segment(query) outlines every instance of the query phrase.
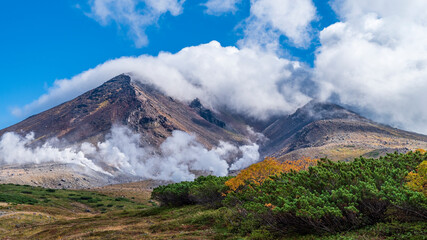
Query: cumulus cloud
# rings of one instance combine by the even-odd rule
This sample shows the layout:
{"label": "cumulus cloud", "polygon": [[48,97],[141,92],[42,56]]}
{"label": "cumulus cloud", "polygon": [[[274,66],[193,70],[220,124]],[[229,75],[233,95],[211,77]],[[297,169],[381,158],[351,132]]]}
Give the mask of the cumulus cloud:
{"label": "cumulus cloud", "polygon": [[186,48],[175,54],[164,52],[155,57],[145,55],[138,57],[125,57],[109,61],[69,79],[57,80],[47,94],[43,95],[39,99],[14,112],[25,114],[36,112],[58,104],[95,87],[121,73],[131,73],[133,80],[153,84],[166,94],[179,100],[188,101],[198,98],[207,106],[211,108],[226,108],[238,113],[260,119],[264,119],[272,115],[291,113],[301,106],[308,102],[310,98],[306,93],[311,87],[306,87],[311,83],[309,79],[309,72],[299,63],[280,58],[273,54],[245,48],[241,49],[234,47],[222,47],[217,41],[206,44]]}
{"label": "cumulus cloud", "polygon": [[279,37],[283,35],[287,37],[291,43],[298,47],[306,47],[310,44],[311,36],[311,22],[316,19],[316,10],[315,6],[311,0],[300,0],[296,1],[288,0],[251,0],[250,17],[246,20],[245,37],[238,43],[242,46],[257,47],[261,46],[267,49],[277,50],[279,47]]}
{"label": "cumulus cloud", "polygon": [[107,25],[114,21],[120,28],[127,29],[129,36],[134,40],[136,47],[141,47],[148,44],[148,39],[145,33],[145,29],[149,26],[155,24],[162,15],[168,13],[174,16],[181,14],[183,10],[182,6],[185,0],[91,0],[89,3],[91,7],[91,12],[86,15],[96,20],[102,25]]}
{"label": "cumulus cloud", "polygon": [[208,14],[215,15],[219,15],[230,12],[234,13],[237,9],[237,4],[241,2],[241,0],[209,0],[203,5],[207,7],[206,12]]}
{"label": "cumulus cloud", "polygon": [[[114,177],[123,176],[134,176],[149,179],[164,180],[177,182],[195,179],[194,171],[200,171],[218,176],[227,176],[229,167],[227,160],[238,163],[232,166],[233,170],[247,167],[249,163],[259,162],[258,144],[254,144],[237,147],[224,141],[216,148],[209,150],[197,141],[195,136],[181,131],[174,131],[171,136],[162,143],[159,149],[154,149],[149,146],[141,146],[140,135],[123,126],[114,126],[104,142],[100,142],[95,145],[88,143],[83,143],[79,146],[65,147],[60,147],[48,142],[39,147],[32,147],[31,144],[34,140],[34,133],[23,137],[14,133],[5,133],[0,140],[0,165],[11,164],[21,164],[32,163],[36,164],[52,162],[74,164]],[[243,156],[240,158],[233,158],[235,154]]]}
{"label": "cumulus cloud", "polygon": [[331,4],[341,20],[320,32],[321,47],[319,48],[315,64],[315,77],[321,87],[321,98],[326,99],[333,95],[338,96],[341,103],[359,108],[376,120],[382,122],[418,132],[427,133],[427,112],[424,105],[427,101],[427,96],[424,92],[427,88],[427,47],[425,43],[427,36],[427,11],[427,2],[420,0],[407,1],[401,0],[381,0],[375,1],[361,0],[357,1],[337,0]]}

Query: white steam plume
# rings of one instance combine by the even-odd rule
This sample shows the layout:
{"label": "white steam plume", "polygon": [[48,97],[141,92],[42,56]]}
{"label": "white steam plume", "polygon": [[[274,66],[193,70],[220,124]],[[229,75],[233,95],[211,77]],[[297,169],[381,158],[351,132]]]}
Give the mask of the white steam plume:
{"label": "white steam plume", "polygon": [[162,143],[158,151],[146,146],[141,146],[140,135],[134,133],[126,127],[120,126],[114,126],[106,140],[95,145],[88,143],[84,143],[79,146],[63,148],[55,147],[50,144],[46,143],[40,147],[32,147],[28,146],[34,141],[34,134],[28,134],[25,138],[13,133],[5,133],[0,140],[0,165],[11,164],[41,163],[54,162],[75,164],[86,167],[92,170],[113,176],[125,175],[130,176],[135,176],[147,179],[165,180],[177,182],[195,179],[194,171],[201,171],[218,176],[227,176],[229,167],[226,160],[235,154],[240,154],[244,157],[235,160],[237,164],[232,166],[232,170],[243,168],[259,160],[258,145],[254,143],[250,145],[237,147],[223,141],[219,147],[209,150],[196,141],[196,137],[181,131],[174,131],[171,136]]}
{"label": "white steam plume", "polygon": [[101,168],[93,163],[90,159],[86,158],[83,152],[70,147],[61,149],[52,146],[48,142],[41,146],[32,148],[28,147],[34,140],[34,132],[22,137],[14,133],[7,132],[3,135],[0,142],[0,165],[9,164],[18,164],[37,163],[35,164],[50,162],[71,163],[86,167],[95,171],[110,175]]}

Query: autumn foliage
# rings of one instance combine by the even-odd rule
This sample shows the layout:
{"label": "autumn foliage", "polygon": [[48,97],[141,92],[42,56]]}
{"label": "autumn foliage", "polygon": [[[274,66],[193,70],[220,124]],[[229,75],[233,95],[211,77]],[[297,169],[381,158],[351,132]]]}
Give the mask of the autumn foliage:
{"label": "autumn foliage", "polygon": [[[427,219],[427,197],[419,191],[421,176],[425,176],[427,156],[420,151],[416,151],[405,154],[393,153],[377,159],[358,158],[351,162],[335,162],[325,159],[318,160],[316,166],[311,167],[306,171],[289,171],[290,170],[302,170],[311,164],[307,161],[301,160],[294,163],[280,163],[282,174],[261,178],[265,180],[262,184],[251,184],[246,181],[243,187],[238,186],[236,190],[228,193],[223,202],[228,207],[235,209],[235,214],[229,219],[241,223],[235,228],[245,234],[246,234],[261,226],[278,235],[283,234],[282,230],[303,233],[315,233],[344,231],[378,223],[397,216],[402,219],[412,219],[423,220]],[[407,188],[405,178],[411,172],[418,191]],[[251,168],[245,170],[250,172]],[[235,178],[243,177],[239,175]],[[284,172],[286,168],[288,172]]]}
{"label": "autumn foliage", "polygon": [[298,171],[308,169],[308,167],[316,165],[318,159],[313,159],[305,157],[295,161],[287,160],[282,163],[278,162],[275,158],[271,157],[266,157],[263,161],[252,165],[246,169],[242,170],[236,177],[229,180],[225,183],[230,189],[234,191],[247,183],[250,183],[258,185],[262,184],[265,180],[270,178],[270,176],[278,175],[283,172]]}
{"label": "autumn foliage", "polygon": [[[421,192],[427,197],[427,161],[423,161],[419,166],[418,164],[417,170],[409,173],[407,177],[406,178],[407,182],[407,186],[412,190],[414,191]],[[422,154],[424,152],[418,151]],[[425,155],[425,150],[424,153]]]}

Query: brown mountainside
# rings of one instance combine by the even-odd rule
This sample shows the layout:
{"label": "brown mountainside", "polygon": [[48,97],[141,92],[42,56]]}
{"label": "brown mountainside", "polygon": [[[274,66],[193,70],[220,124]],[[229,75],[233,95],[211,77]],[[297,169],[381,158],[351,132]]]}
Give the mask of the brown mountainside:
{"label": "brown mountainside", "polygon": [[[152,86],[133,81],[126,75],[119,75],[97,88],[87,92],[76,98],[44,112],[33,116],[15,125],[0,131],[0,135],[6,132],[15,132],[23,134],[34,131],[36,140],[44,140],[54,137],[66,140],[72,143],[85,141],[96,142],[103,139],[114,124],[126,125],[136,132],[140,133],[143,141],[147,144],[157,146],[170,136],[173,130],[180,130],[197,135],[199,141],[208,147],[216,146],[220,140],[236,143],[243,143],[245,139],[243,133],[238,132],[232,128],[233,122],[226,126],[217,123],[213,112],[208,111],[210,119],[200,113],[201,104],[198,109],[173,99],[161,93]],[[238,125],[243,123],[233,123]]]}
{"label": "brown mountainside", "polygon": [[312,101],[303,107],[299,109],[292,115],[279,118],[264,130],[263,134],[271,140],[268,143],[268,153],[282,160],[289,159],[296,159],[305,156],[315,158],[326,157],[336,160],[348,160],[362,155],[375,157],[390,152],[399,151],[404,152],[415,149],[427,147],[427,136],[401,130],[373,122],[355,113],[335,104]]}

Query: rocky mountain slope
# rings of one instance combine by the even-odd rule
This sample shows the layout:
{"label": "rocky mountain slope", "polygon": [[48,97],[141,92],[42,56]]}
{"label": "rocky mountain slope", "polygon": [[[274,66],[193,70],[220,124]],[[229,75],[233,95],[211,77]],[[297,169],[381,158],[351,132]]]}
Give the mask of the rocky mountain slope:
{"label": "rocky mountain slope", "polygon": [[268,144],[269,153],[281,160],[290,159],[297,159],[304,156],[314,158],[327,157],[333,160],[350,160],[355,157],[362,156],[376,157],[393,151],[405,152],[419,148],[427,148],[427,136],[401,130],[373,122],[355,113],[335,104],[323,103],[312,101],[303,107],[297,110],[294,114],[280,118],[263,130],[263,134],[271,140],[266,144]]}
{"label": "rocky mountain slope", "polygon": [[[95,143],[105,140],[113,125],[123,125],[140,134],[142,144],[156,148],[170,136],[175,129],[196,135],[198,141],[208,149],[215,147],[222,141],[240,146],[253,142],[260,144],[260,157],[273,156],[281,160],[305,157],[319,158],[328,157],[334,160],[348,160],[362,155],[375,157],[389,152],[413,150],[419,148],[427,148],[427,136],[404,131],[376,123],[335,104],[312,101],[289,116],[278,116],[262,122],[237,115],[224,109],[211,110],[207,108],[197,99],[189,103],[182,102],[165,95],[153,86],[134,81],[127,75],[120,75],[72,100],[29,118],[17,124],[0,131],[0,136],[7,132],[13,132],[23,135],[34,131],[35,139],[31,145],[37,146],[52,138],[59,138],[62,143],[73,144],[85,142]],[[135,181],[140,179],[123,176],[115,179],[101,175],[84,173],[77,168],[62,164],[44,164],[39,165],[11,166],[0,166],[0,181],[52,187],[84,188],[92,186],[101,186],[106,184]],[[234,155],[228,162],[232,164]]]}
{"label": "rocky mountain slope", "polygon": [[234,121],[226,124],[215,117],[215,113],[203,107],[200,102],[196,101],[189,105],[176,100],[161,93],[152,86],[133,81],[126,75],[119,75],[100,86],[70,101],[31,117],[17,124],[0,131],[0,136],[6,132],[16,132],[22,134],[34,132],[37,141],[42,142],[53,137],[65,140],[71,143],[87,141],[95,143],[103,139],[110,130],[113,124],[124,125],[141,134],[143,142],[149,145],[157,146],[170,136],[174,129],[196,134],[199,141],[208,147],[216,146],[220,140],[242,144],[245,140],[245,133],[237,131],[233,126],[245,124]]}

